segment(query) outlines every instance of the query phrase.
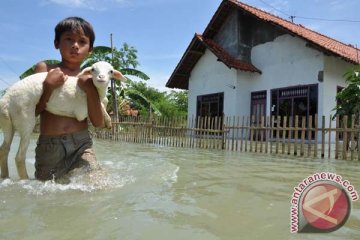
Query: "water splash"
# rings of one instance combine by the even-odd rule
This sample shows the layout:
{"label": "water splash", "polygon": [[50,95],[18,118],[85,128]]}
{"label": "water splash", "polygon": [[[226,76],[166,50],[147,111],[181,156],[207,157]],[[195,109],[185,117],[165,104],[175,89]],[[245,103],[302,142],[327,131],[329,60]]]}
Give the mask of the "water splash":
{"label": "water splash", "polygon": [[96,170],[89,173],[84,173],[86,172],[80,170],[72,172],[67,178],[57,181],[51,180],[43,182],[34,179],[26,180],[16,180],[8,179],[0,180],[0,189],[4,190],[17,188],[21,191],[26,190],[28,194],[36,195],[40,195],[68,191],[72,191],[91,192],[95,191],[119,188],[136,181],[135,177],[126,173],[124,174],[113,174],[109,173],[106,169],[100,168]]}
{"label": "water splash", "polygon": [[169,187],[173,184],[177,182],[178,176],[177,174],[180,169],[180,167],[179,166],[175,166],[175,169],[167,169],[167,170],[163,172],[161,177],[164,181]]}

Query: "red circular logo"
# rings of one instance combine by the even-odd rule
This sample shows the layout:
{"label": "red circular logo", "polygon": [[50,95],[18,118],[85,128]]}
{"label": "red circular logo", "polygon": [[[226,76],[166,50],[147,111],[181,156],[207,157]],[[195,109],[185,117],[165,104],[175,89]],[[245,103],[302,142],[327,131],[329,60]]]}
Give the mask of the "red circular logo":
{"label": "red circular logo", "polygon": [[345,191],[341,188],[329,183],[321,183],[314,186],[310,187],[304,196],[302,200],[302,212],[305,219],[310,225],[321,232],[328,232],[333,231],[344,225],[350,213],[350,201]]}

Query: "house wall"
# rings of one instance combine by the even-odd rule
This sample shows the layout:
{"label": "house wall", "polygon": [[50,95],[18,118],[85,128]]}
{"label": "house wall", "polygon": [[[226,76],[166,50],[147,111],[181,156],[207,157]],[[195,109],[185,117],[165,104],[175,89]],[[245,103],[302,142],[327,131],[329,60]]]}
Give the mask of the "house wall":
{"label": "house wall", "polygon": [[255,17],[247,13],[246,11],[233,9],[228,15],[225,21],[214,38],[214,40],[230,54],[238,59],[244,60],[251,63],[251,49],[255,46],[267,42],[273,41],[277,37],[286,33],[284,30],[274,25],[271,25],[264,21],[260,21]]}
{"label": "house wall", "polygon": [[[319,84],[319,89],[322,88],[321,84],[318,80],[318,73],[324,69],[324,57],[322,53],[306,46],[306,42],[299,38],[286,34],[273,39],[275,40],[273,41],[258,45],[253,48],[251,53],[252,63],[263,72],[262,74],[257,76],[253,76],[251,80],[244,81],[244,74],[239,74],[238,81],[239,88],[243,92],[250,92],[254,91],[267,90],[267,106],[266,114],[270,116],[270,90],[272,89],[292,86],[312,84]],[[239,96],[244,96],[240,92]]]}
{"label": "house wall", "polygon": [[227,17],[227,18],[217,34],[214,39],[217,43],[227,51],[230,55],[238,57],[240,59],[242,59],[241,54],[239,54],[238,49],[239,40],[238,39],[238,26],[237,11],[233,10]]}
{"label": "house wall", "polygon": [[[274,39],[274,41],[258,45],[253,48],[251,54],[252,62],[257,68],[261,69],[262,74],[246,72],[229,68],[221,62],[217,61],[217,57],[208,50],[198,62],[192,71],[189,83],[189,115],[196,114],[196,99],[198,95],[211,94],[211,93],[224,92],[224,113],[227,115],[250,115],[250,98],[251,92],[258,91],[267,90],[267,104],[266,115],[270,115],[270,89],[301,85],[319,83],[319,93],[322,84],[318,80],[318,72],[324,70],[324,58],[323,54],[316,50],[306,47],[306,42],[298,38],[287,35],[283,35]],[[229,87],[235,85],[235,89]]]}
{"label": "house wall", "polygon": [[[341,59],[337,57],[326,56],[324,59],[325,60],[324,69],[324,82],[321,94],[319,91],[319,97],[322,97],[324,100],[321,105],[319,103],[319,108],[323,110],[319,114],[326,116],[325,125],[329,127],[329,116],[336,114],[333,110],[336,105],[336,101],[337,87],[346,87],[345,77],[344,79],[343,74],[357,66]],[[336,122],[332,120],[332,127],[336,127]],[[335,138],[335,132],[332,137],[331,137],[333,142]]]}
{"label": "house wall", "polygon": [[207,49],[205,53],[201,58],[196,65],[192,71],[189,81],[188,104],[188,109],[189,117],[196,114],[197,96],[202,95],[216,93],[220,92],[224,92],[224,113],[227,115],[233,115],[236,113],[233,111],[235,103],[236,93],[232,87],[236,85],[237,73],[236,69],[229,69],[226,65],[221,62],[217,61],[217,57],[210,51]]}
{"label": "house wall", "polygon": [[[337,57],[326,55],[319,51],[313,48],[307,47],[305,41],[299,38],[286,34],[278,37],[273,41],[258,45],[254,47],[251,52],[252,63],[263,72],[262,74],[246,72],[229,68],[217,59],[217,58],[211,51],[207,50],[203,56],[198,62],[192,71],[189,83],[189,103],[188,108],[189,116],[196,115],[196,110],[197,96],[201,95],[224,92],[224,114],[230,116],[250,116],[251,92],[267,90],[266,116],[270,115],[271,89],[295,86],[299,85],[318,84],[318,116],[325,115],[328,122],[328,115],[335,113],[332,111],[336,103],[335,99],[337,86],[346,86],[343,75],[346,71],[355,66]],[[319,82],[318,75],[323,70],[323,80]],[[319,116],[319,125],[321,120]]]}

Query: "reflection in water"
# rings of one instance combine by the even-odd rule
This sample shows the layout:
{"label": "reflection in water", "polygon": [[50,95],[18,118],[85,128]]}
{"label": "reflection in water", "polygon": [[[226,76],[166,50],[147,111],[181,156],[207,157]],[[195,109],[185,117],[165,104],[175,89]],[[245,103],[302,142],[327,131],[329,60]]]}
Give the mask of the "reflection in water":
{"label": "reflection in water", "polygon": [[[335,172],[347,179],[360,191],[360,180],[358,176],[360,166],[358,162],[293,158],[286,155],[277,156],[192,149],[170,148],[95,140],[95,149],[102,169],[89,176],[78,174],[71,175],[69,184],[61,184],[50,181],[44,183],[34,180],[18,180],[13,158],[16,152],[12,151],[9,162],[11,179],[0,180],[0,239],[157,239],[194,239],[199,240],[230,239],[357,239],[360,235],[360,202],[353,202],[351,215],[346,225],[334,233],[321,235],[301,234],[289,234],[290,199],[296,185],[304,178],[316,172],[325,171]],[[29,147],[27,164],[29,175],[33,177],[35,139]],[[15,139],[14,146],[19,141]]]}

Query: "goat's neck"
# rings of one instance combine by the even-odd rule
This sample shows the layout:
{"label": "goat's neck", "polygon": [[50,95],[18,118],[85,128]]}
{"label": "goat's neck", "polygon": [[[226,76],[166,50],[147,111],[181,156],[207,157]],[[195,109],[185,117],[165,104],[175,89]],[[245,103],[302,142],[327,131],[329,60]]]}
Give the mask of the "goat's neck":
{"label": "goat's neck", "polygon": [[99,95],[99,98],[102,99],[106,97],[106,92],[107,86],[104,90],[104,88],[100,88],[96,87]]}

